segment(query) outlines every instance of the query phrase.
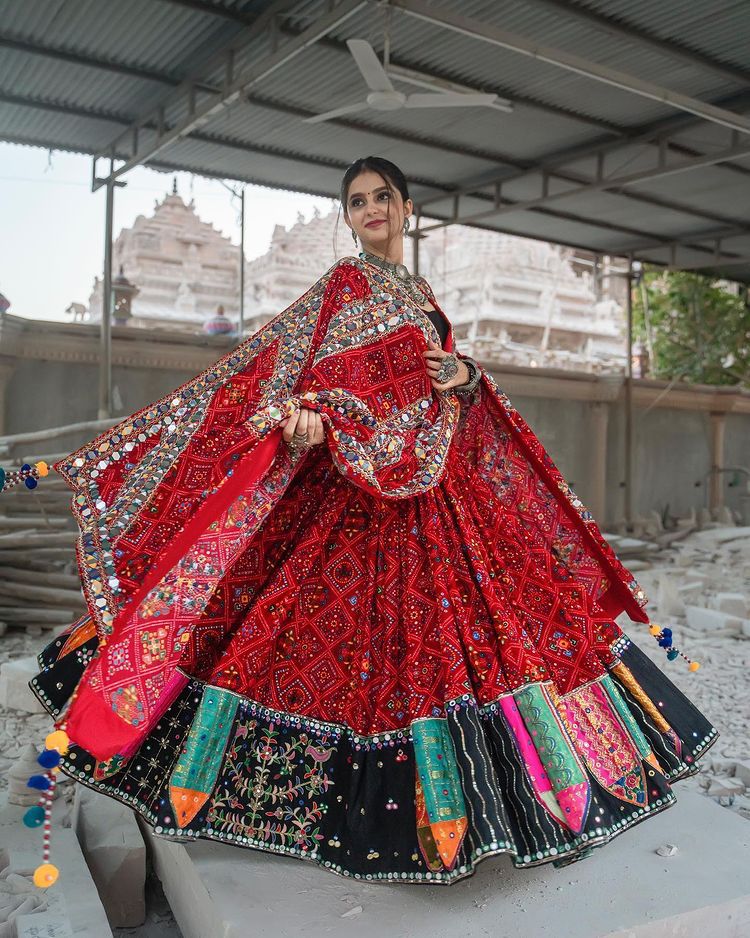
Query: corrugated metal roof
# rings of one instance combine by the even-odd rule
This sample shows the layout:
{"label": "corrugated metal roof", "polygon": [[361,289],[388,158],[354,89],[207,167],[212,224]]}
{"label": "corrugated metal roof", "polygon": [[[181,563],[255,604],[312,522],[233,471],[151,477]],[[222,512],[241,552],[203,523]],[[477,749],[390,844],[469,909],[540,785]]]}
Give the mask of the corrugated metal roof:
{"label": "corrugated metal roof", "polygon": [[[666,263],[698,267],[750,283],[750,135],[626,89],[448,27],[446,19],[459,16],[486,33],[513,32],[538,48],[546,46],[741,116],[750,112],[749,18],[747,2],[715,0],[693,5],[673,0],[466,0],[458,5],[436,0],[395,0],[393,9],[371,1],[240,96],[149,156],[149,164],[335,196],[343,168],[356,157],[376,152],[400,164],[411,182],[412,195],[430,218],[452,219],[458,192],[459,219],[483,227]],[[214,99],[226,76],[224,53],[234,47],[233,75],[236,79],[272,56],[273,38],[268,28],[253,36],[253,23],[267,11],[277,11],[277,46],[283,51],[306,28],[320,24],[332,9],[328,0],[130,0],[126,5],[87,0],[0,0],[0,139],[91,153],[105,152],[137,120],[139,148],[157,141],[156,108],[161,104],[166,128],[189,119],[189,100],[179,87],[186,79],[195,82],[197,104]],[[367,38],[382,57],[386,17],[390,20],[391,62],[430,77],[497,94],[513,103],[512,113],[486,108],[375,111],[368,109],[318,125],[304,124],[304,116],[363,99],[367,91],[346,45],[347,38]],[[129,133],[113,146],[118,157],[129,158],[134,139]],[[668,167],[690,160],[679,172],[658,171],[659,143]],[[494,214],[496,181],[502,181],[502,212]],[[424,91],[395,78],[399,91]]]}

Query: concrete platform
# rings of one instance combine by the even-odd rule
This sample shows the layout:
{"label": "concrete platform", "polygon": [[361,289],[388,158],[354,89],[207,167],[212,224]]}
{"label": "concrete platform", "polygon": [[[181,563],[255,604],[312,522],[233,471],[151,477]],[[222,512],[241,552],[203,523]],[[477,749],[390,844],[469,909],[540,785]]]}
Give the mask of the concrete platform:
{"label": "concrete platform", "polygon": [[[507,857],[487,858],[472,877],[450,886],[411,884],[371,884],[334,875],[312,863],[206,841],[184,845],[156,837],[142,824],[162,884],[184,938],[279,938],[356,936],[360,938],[519,938],[749,938],[750,929],[750,824],[697,793],[678,790],[679,803],[576,864],[558,871],[550,866],[516,871]],[[658,857],[655,850],[668,842],[680,848],[673,857]]]}

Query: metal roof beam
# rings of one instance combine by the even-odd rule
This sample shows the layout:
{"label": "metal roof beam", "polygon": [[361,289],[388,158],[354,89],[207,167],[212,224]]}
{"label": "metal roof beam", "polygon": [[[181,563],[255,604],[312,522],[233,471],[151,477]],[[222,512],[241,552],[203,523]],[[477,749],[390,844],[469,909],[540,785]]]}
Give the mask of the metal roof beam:
{"label": "metal roof beam", "polygon": [[[677,239],[671,238],[657,242],[652,237],[635,246],[631,245],[613,248],[612,254],[625,255],[629,253],[639,254],[668,247],[673,250],[679,247],[685,247],[695,251],[710,252],[714,254],[721,251],[722,243],[731,238],[747,236],[748,232],[746,227],[733,225],[707,230],[700,230],[686,233]],[[738,256],[736,252],[728,251],[725,258],[733,258]],[[711,242],[709,246],[701,242]]]}
{"label": "metal roof beam", "polygon": [[[502,199],[502,185],[496,184],[492,208],[462,216],[457,209],[462,193],[452,193],[455,208],[452,220],[422,228],[423,232],[453,224],[467,224],[481,220],[541,207],[569,198],[598,191],[613,191],[619,194],[622,188],[663,177],[721,163],[727,159],[750,157],[750,143],[743,146],[735,146],[707,155],[702,155],[670,163],[666,160],[666,152],[662,151],[655,166],[648,170],[612,177],[603,177],[603,163],[600,163],[596,179],[555,192],[549,192],[549,183],[554,174],[539,170],[541,192],[538,198],[509,202]],[[446,196],[436,196],[419,203],[423,206],[441,200]],[[683,208],[673,204],[674,210],[694,214],[690,206]]]}
{"label": "metal roof beam", "polygon": [[[707,268],[719,266],[723,267],[736,266],[750,264],[750,255],[735,255],[728,257],[716,257],[714,254],[709,261],[703,262],[695,262],[687,264],[680,263],[677,268],[683,271],[695,271],[699,272]],[[717,279],[721,279],[716,272],[709,269],[707,273]]]}
{"label": "metal roof beam", "polygon": [[130,125],[131,119],[124,115],[102,109],[81,108],[76,106],[62,104],[57,102],[28,98],[0,91],[0,103],[63,114],[71,116],[103,121],[120,125],[126,127]]}
{"label": "metal roof beam", "polygon": [[[321,37],[350,17],[366,4],[367,0],[342,0],[325,15],[318,18],[298,36],[259,60],[254,60],[249,68],[239,77],[231,75],[232,52],[261,35],[271,26],[277,16],[289,8],[289,0],[276,0],[250,26],[232,39],[223,53],[216,57],[214,64],[225,63],[227,71],[227,79],[221,92],[200,103],[196,101],[195,84],[192,80],[184,82],[172,93],[172,97],[163,99],[157,107],[137,121],[127,131],[113,139],[109,145],[95,157],[108,156],[117,149],[120,140],[129,134],[136,141],[139,128],[148,120],[155,121],[158,127],[156,139],[148,144],[134,147],[134,153],[119,166],[111,170],[109,176],[95,179],[94,189],[122,175],[130,169],[156,156],[171,144],[203,125],[218,111],[239,99],[246,90],[284,65]],[[168,129],[164,128],[164,111],[175,99],[187,101],[187,116]]]}
{"label": "metal roof beam", "polygon": [[423,0],[389,0],[390,5],[407,15],[463,35],[492,44],[583,76],[695,115],[703,119],[750,135],[750,119],[743,116],[653,83],[553,47],[546,46],[526,37],[427,3]]}
{"label": "metal roof beam", "polygon": [[[614,152],[639,143],[650,146],[662,146],[664,141],[668,141],[669,136],[691,128],[700,123],[700,119],[683,113],[678,113],[664,119],[650,122],[628,131],[624,139],[590,141],[550,153],[537,159],[537,168],[549,171],[579,159],[584,159],[590,156]],[[722,98],[716,103],[722,106],[733,106],[743,108],[750,106],[750,92],[743,91]],[[691,155],[701,155],[700,151],[672,140],[669,144],[672,149]],[[737,172],[748,173],[745,167],[728,164],[726,168]]]}
{"label": "metal roof beam", "polygon": [[[64,48],[25,41],[7,33],[0,32],[0,47],[4,47],[32,55],[59,60],[78,66],[100,70],[175,87],[179,86],[181,79],[164,72],[120,62],[114,62],[89,55],[83,55]],[[220,90],[211,85],[195,83],[199,89],[214,93]]]}
{"label": "metal roof beam", "polygon": [[672,37],[668,40],[658,37],[635,25],[599,12],[593,9],[580,7],[571,3],[567,0],[526,0],[527,4],[552,10],[569,18],[593,25],[610,34],[642,46],[647,46],[672,58],[694,67],[697,64],[733,82],[750,83],[750,71],[715,59],[697,49],[678,43]]}
{"label": "metal roof beam", "polygon": [[227,19],[245,25],[252,25],[256,17],[237,9],[224,7],[209,0],[161,0],[165,2],[219,18]]}
{"label": "metal roof beam", "polygon": [[[546,173],[550,179],[577,182],[585,181],[583,177],[570,170],[562,171],[558,168],[571,162],[595,156],[602,161],[609,154],[639,143],[649,146],[658,147],[660,151],[670,149],[677,153],[698,157],[705,155],[701,151],[675,141],[671,141],[666,137],[654,138],[653,134],[661,128],[671,127],[678,130],[673,117],[661,124],[651,126],[625,142],[613,141],[581,145],[542,157],[518,173],[490,174],[463,181],[455,185],[453,191],[455,195],[471,194],[481,197],[477,190],[492,185],[503,185],[540,173]],[[720,165],[727,171],[745,176],[750,174],[750,169],[724,160]],[[669,205],[655,198],[651,202],[695,214],[695,209]],[[694,124],[697,119],[683,119],[684,115],[678,121],[682,124]],[[436,196],[425,199],[424,206],[443,197]],[[644,198],[633,193],[619,193],[627,198]],[[745,101],[746,94],[740,99]]]}

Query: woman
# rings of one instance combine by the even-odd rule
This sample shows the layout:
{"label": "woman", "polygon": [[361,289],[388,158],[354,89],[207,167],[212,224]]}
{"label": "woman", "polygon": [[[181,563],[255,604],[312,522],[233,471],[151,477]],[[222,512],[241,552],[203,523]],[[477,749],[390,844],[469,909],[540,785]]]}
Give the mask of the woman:
{"label": "woman", "polygon": [[[568,863],[674,802],[670,782],[696,771],[695,761],[717,738],[713,727],[613,622],[622,611],[647,624],[645,594],[616,557],[529,427],[487,373],[454,349],[452,330],[427,281],[403,269],[403,237],[412,207],[403,173],[391,162],[370,156],[349,166],[340,189],[344,218],[362,252],[337,262],[307,293],[207,371],[158,403],[127,419],[54,467],[71,483],[81,534],[77,551],[89,613],[44,649],[32,687],[58,723],[47,757],[75,779],[132,806],[163,836],[184,841],[202,837],[309,859],[336,873],[370,880],[451,883],[471,874],[482,857],[507,852],[518,867]],[[669,630],[650,629],[674,657]]]}

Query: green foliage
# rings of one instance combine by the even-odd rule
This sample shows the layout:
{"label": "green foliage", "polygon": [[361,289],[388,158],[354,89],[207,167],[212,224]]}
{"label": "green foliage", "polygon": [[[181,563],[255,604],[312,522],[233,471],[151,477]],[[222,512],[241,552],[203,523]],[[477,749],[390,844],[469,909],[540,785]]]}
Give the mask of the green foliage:
{"label": "green foliage", "polygon": [[634,285],[633,304],[634,341],[642,341],[649,353],[649,376],[670,380],[676,378],[693,383],[750,387],[750,308],[746,289],[738,297],[719,282],[694,273],[677,271],[645,270],[641,284]]}

